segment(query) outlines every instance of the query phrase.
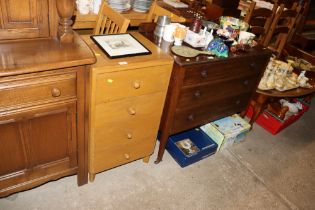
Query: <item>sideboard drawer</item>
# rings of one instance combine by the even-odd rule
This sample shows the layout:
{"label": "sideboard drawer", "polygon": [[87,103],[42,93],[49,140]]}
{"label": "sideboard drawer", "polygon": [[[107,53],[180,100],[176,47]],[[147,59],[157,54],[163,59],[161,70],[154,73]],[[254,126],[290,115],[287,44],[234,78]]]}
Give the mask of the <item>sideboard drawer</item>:
{"label": "sideboard drawer", "polygon": [[218,99],[214,102],[207,103],[200,106],[188,109],[176,111],[173,123],[171,130],[171,134],[175,133],[192,128],[201,125],[228,115],[234,114],[240,111],[245,109],[251,94],[246,94],[225,98],[220,100]]}
{"label": "sideboard drawer", "polygon": [[214,103],[218,100],[235,96],[247,93],[250,94],[251,91],[256,88],[257,81],[257,77],[251,77],[244,77],[240,79],[228,80],[229,81],[220,82],[208,83],[204,85],[193,86],[189,86],[183,87],[180,93],[178,104],[176,109],[179,110],[188,108],[194,106],[201,106],[210,102]]}
{"label": "sideboard drawer", "polygon": [[167,89],[170,75],[170,66],[156,66],[154,67],[150,67],[124,71],[108,73],[101,74],[97,76],[96,83],[96,104],[107,102],[127,97],[136,96],[142,95],[154,92],[162,91]]}
{"label": "sideboard drawer", "polygon": [[255,75],[260,74],[262,68],[265,63],[265,59],[259,59],[259,57],[251,57],[244,59],[228,59],[218,62],[214,62],[210,64],[203,64],[196,66],[191,67],[187,67],[183,84],[185,86],[193,85],[203,83],[228,80],[230,79]]}
{"label": "sideboard drawer", "polygon": [[129,98],[112,102],[96,105],[95,110],[95,124],[91,130],[94,134],[93,145],[96,152],[105,148],[128,143],[136,142],[140,139],[150,139],[155,140],[157,135],[157,131],[160,119],[160,114],[162,110],[161,102],[162,104],[166,93],[160,92],[152,94]]}
{"label": "sideboard drawer", "polygon": [[115,145],[105,149],[99,151],[92,154],[92,158],[95,160],[90,164],[92,164],[90,168],[90,172],[95,173],[115,167],[124,164],[141,158],[147,156],[151,155],[154,149],[155,144],[156,140],[151,140],[143,139],[141,143],[135,144],[128,144],[115,146]]}
{"label": "sideboard drawer", "polygon": [[71,73],[52,75],[31,74],[24,77],[17,78],[19,79],[1,78],[6,81],[0,83],[0,111],[32,106],[53,101],[57,101],[76,97],[76,72],[71,72]]}

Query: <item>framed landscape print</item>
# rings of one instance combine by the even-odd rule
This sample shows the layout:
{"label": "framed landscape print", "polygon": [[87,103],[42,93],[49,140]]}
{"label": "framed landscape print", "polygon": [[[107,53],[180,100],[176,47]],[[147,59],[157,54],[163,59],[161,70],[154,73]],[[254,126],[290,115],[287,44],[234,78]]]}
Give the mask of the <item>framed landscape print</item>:
{"label": "framed landscape print", "polygon": [[104,52],[109,58],[118,58],[131,56],[146,55],[151,54],[151,51],[148,49],[146,47],[130,34],[114,34],[110,35],[95,35],[91,36],[91,38]]}

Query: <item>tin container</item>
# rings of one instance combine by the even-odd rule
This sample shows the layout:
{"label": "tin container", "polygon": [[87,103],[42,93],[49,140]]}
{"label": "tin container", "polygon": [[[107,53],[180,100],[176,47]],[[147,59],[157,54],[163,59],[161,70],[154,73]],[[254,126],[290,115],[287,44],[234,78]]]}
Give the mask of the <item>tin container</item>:
{"label": "tin container", "polygon": [[164,32],[165,28],[166,25],[170,24],[170,18],[167,16],[159,16],[157,21],[155,30],[154,31],[154,35],[159,36],[157,37],[162,37]]}

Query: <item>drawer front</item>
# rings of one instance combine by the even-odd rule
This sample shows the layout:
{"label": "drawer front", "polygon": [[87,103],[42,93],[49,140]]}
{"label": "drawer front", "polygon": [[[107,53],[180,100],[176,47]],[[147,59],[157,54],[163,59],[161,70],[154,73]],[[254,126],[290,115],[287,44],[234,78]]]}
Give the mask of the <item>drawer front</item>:
{"label": "drawer front", "polygon": [[184,86],[194,85],[196,84],[227,80],[235,78],[245,77],[248,76],[259,75],[265,66],[267,58],[258,56],[243,58],[229,59],[223,59],[220,61],[207,64],[204,64],[191,67],[187,67],[184,80]]}
{"label": "drawer front", "polygon": [[142,139],[151,140],[149,141],[156,140],[157,133],[166,93],[162,92],[136,97],[121,100],[97,105],[95,109],[94,120],[94,125],[92,125],[92,152],[98,153],[98,152],[116,145],[123,145],[127,143],[138,145]]}
{"label": "drawer front", "polygon": [[14,79],[6,78],[6,81],[2,82],[0,80],[0,111],[31,106],[42,103],[67,99],[76,97],[76,72],[64,74],[42,76],[39,74],[34,74],[34,77],[30,77],[24,78]]}
{"label": "drawer front", "polygon": [[154,149],[155,144],[155,140],[151,141],[143,140],[142,142],[136,145],[134,144],[127,144],[118,146],[114,146],[110,148],[101,151],[92,155],[92,157],[94,161],[90,166],[90,172],[95,173],[99,172],[118,166],[138,159],[143,158],[152,154]]}
{"label": "drawer front", "polygon": [[96,82],[96,104],[107,102],[127,97],[133,96],[137,96],[150,93],[162,91],[167,89],[169,81],[171,70],[171,66],[166,65],[164,66],[160,66],[144,68],[139,69],[116,72],[108,73],[97,75]]}
{"label": "drawer front", "polygon": [[236,96],[227,98],[208,103],[201,106],[195,107],[191,109],[176,111],[171,131],[172,134],[198,126],[223,117],[243,111],[248,103],[251,94],[243,94]]}
{"label": "drawer front", "polygon": [[186,109],[195,106],[201,106],[205,104],[211,103],[216,103],[216,101],[221,99],[235,96],[243,94],[250,93],[256,88],[258,77],[245,77],[245,78],[216,83],[212,83],[204,85],[197,86],[193,86],[184,87],[181,91],[177,107],[177,110]]}

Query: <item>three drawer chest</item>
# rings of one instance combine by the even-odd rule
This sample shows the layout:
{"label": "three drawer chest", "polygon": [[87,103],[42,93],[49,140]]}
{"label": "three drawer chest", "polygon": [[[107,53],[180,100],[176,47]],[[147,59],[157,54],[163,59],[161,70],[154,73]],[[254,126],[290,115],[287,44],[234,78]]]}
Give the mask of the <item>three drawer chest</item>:
{"label": "three drawer chest", "polygon": [[[195,58],[187,59],[174,55],[169,52],[173,57],[174,63],[172,74],[160,126],[160,142],[159,151],[156,163],[159,163],[162,159],[167,141],[169,136],[207,123],[230,115],[244,111],[248,106],[251,96],[255,91],[262,74],[270,58],[270,52],[258,46],[246,52],[236,54],[232,54],[227,58],[212,58],[205,56],[199,56]],[[164,46],[164,51],[168,48]]]}

